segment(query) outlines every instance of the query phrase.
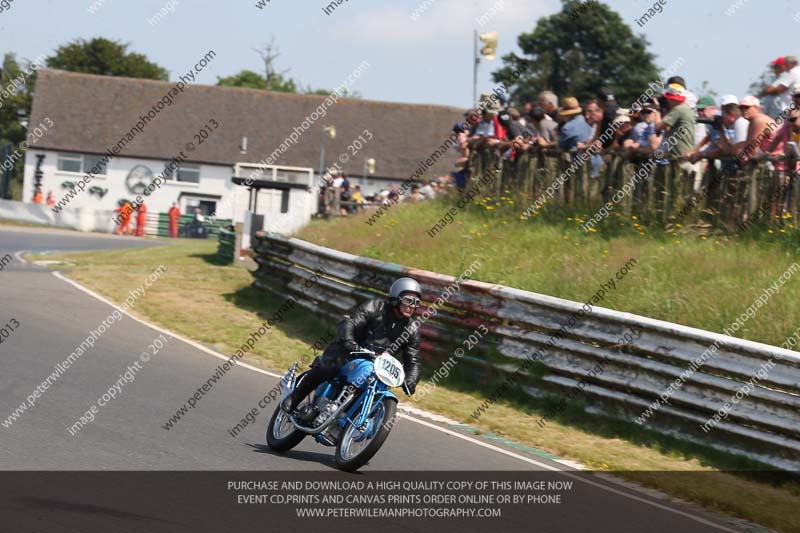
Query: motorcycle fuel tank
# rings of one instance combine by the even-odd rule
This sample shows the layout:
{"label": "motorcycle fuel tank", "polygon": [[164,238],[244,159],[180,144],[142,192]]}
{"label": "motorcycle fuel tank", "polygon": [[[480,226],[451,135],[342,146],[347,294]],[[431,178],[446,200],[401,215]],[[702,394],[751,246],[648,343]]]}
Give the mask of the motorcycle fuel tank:
{"label": "motorcycle fuel tank", "polygon": [[364,359],[356,359],[344,365],[341,370],[340,377],[344,379],[349,383],[356,385],[360,389],[362,389],[368,385],[369,379],[374,373],[374,367],[371,361]]}

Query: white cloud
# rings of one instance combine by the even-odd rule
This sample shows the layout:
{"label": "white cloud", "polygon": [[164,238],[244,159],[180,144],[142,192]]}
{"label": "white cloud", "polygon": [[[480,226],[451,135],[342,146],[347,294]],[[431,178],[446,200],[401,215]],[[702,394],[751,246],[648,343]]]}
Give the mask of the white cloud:
{"label": "white cloud", "polygon": [[[340,40],[383,47],[401,46],[413,49],[420,48],[427,49],[430,44],[442,45],[446,39],[471,37],[472,30],[476,28],[480,32],[498,31],[508,47],[509,40],[515,43],[519,33],[531,31],[540,17],[551,14],[559,9],[554,0],[531,1],[527,0],[478,0],[469,2],[464,0],[414,0],[409,6],[382,6],[363,10],[338,27],[335,32]],[[419,7],[418,17],[413,21],[411,16]]]}

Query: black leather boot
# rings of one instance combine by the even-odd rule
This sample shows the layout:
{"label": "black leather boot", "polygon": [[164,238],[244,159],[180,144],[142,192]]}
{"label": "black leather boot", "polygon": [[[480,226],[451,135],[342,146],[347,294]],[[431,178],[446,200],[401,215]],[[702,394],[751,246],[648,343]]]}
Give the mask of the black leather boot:
{"label": "black leather boot", "polygon": [[292,392],[281,402],[280,407],[284,412],[290,415],[295,414],[296,407],[324,380],[324,376],[317,375],[312,371],[304,377]]}
{"label": "black leather boot", "polygon": [[280,405],[281,410],[288,415],[292,415],[295,408],[295,403],[293,399],[291,394],[281,402]]}

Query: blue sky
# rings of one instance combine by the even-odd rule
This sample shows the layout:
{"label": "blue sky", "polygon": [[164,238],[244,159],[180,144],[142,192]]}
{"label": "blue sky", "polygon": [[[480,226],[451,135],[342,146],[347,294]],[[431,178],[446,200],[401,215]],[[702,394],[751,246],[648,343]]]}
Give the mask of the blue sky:
{"label": "blue sky", "polygon": [[[218,1],[202,0],[14,0],[9,8],[0,13],[0,54],[12,50],[20,57],[32,59],[78,37],[87,38],[102,36],[120,40],[169,70],[174,80],[212,48],[218,55],[197,82],[214,85],[218,76],[226,76],[246,68],[257,71],[261,61],[253,49],[274,35],[282,53],[277,66],[291,69],[289,75],[314,88],[334,88],[364,59],[372,65],[353,87],[364,97],[377,100],[469,106],[472,92],[472,30],[478,27],[477,19],[493,10],[497,13],[479,30],[500,32],[499,56],[516,49],[516,36],[533,29],[538,18],[560,10],[559,0],[347,0],[328,16],[322,10],[331,0],[271,0],[263,10],[255,6],[257,0]],[[769,0],[769,7],[754,0],[667,0],[662,12],[640,29],[634,21],[653,5],[650,1],[612,0],[610,4],[636,32],[646,34],[660,69],[665,69],[681,56],[686,61],[680,71],[692,89],[699,88],[704,79],[720,94],[733,93],[742,96],[772,58],[792,53],[799,55],[800,1]],[[482,63],[478,92],[491,88],[490,71],[500,65],[498,61]],[[175,10],[153,27],[147,20],[171,1]],[[410,18],[415,8],[426,8],[415,21]],[[93,1],[101,4],[94,15],[87,11]],[[733,7],[737,11],[730,16],[725,12]]]}

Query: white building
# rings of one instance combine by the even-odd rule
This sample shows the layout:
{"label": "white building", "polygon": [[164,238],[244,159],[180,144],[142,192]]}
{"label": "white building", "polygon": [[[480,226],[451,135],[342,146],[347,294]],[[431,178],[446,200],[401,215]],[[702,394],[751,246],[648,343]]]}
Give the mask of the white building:
{"label": "white building", "polygon": [[[385,184],[405,182],[425,160],[427,171],[416,179],[449,173],[455,153],[438,150],[461,115],[455,108],[378,102],[341,98],[322,109],[325,96],[296,95],[249,89],[212,86],[191,86],[177,90],[176,83],[75,73],[53,70],[39,70],[29,131],[44,121],[53,125],[27,150],[22,200],[31,202],[38,177],[44,198],[52,191],[58,203],[56,211],[74,209],[112,212],[124,200],[135,202],[141,195],[151,215],[167,212],[175,201],[183,214],[199,208],[204,214],[244,222],[246,212],[253,209],[264,216],[264,229],[290,234],[308,221],[317,208],[316,184],[324,126],[335,125],[338,136],[326,142],[327,165],[337,164],[367,194]],[[266,160],[273,166],[258,175],[259,185],[270,188],[253,191],[233,182],[234,175],[245,177]],[[362,176],[365,158],[376,158],[376,175],[365,180]],[[268,157],[282,147],[277,161]]]}

